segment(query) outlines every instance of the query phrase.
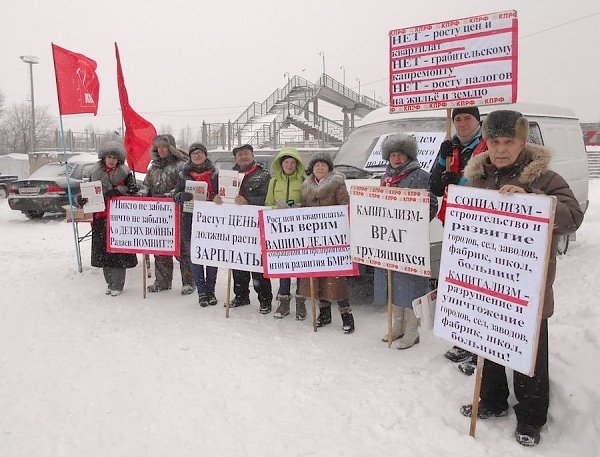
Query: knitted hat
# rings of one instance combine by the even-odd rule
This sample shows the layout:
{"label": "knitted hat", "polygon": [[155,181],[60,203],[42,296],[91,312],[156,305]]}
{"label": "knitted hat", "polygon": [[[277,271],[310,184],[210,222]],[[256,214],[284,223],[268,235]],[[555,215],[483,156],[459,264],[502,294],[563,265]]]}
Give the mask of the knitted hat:
{"label": "knitted hat", "polygon": [[209,155],[208,154],[206,147],[201,143],[197,142],[191,144],[188,150],[189,155],[191,155],[192,152],[196,150],[200,150],[204,152],[205,155]]}
{"label": "knitted hat", "polygon": [[168,134],[161,134],[156,136],[153,140],[153,146],[158,148],[160,146],[171,146],[174,148],[176,147],[176,143],[174,138],[172,135]]}
{"label": "knitted hat", "polygon": [[382,145],[382,158],[387,161],[392,152],[401,152],[407,155],[410,159],[414,159],[417,157],[418,147],[416,140],[411,136],[400,133],[398,134],[393,134],[386,137]]}
{"label": "knitted hat", "polygon": [[314,154],[310,161],[308,168],[311,175],[315,164],[319,162],[325,163],[328,167],[330,172],[334,169],[333,165],[333,161],[329,153],[323,152],[319,152]]}
{"label": "knitted hat", "polygon": [[102,160],[106,158],[109,154],[117,157],[120,162],[124,162],[126,155],[126,150],[121,142],[110,140],[112,141],[107,141],[101,145],[98,151],[98,158]]}
{"label": "knitted hat", "polygon": [[484,121],[482,130],[483,136],[486,140],[501,137],[518,138],[527,141],[528,137],[529,125],[527,120],[520,112],[509,110],[499,110],[489,113]]}
{"label": "knitted hat", "polygon": [[246,144],[233,148],[232,152],[234,157],[238,151],[243,150],[245,149],[250,151],[253,153],[254,151],[252,145],[248,144]]}
{"label": "knitted hat", "polygon": [[455,118],[455,117],[460,114],[469,114],[476,118],[479,122],[480,120],[480,113],[478,107],[466,107],[462,108],[454,108],[452,111],[451,115],[453,122]]}

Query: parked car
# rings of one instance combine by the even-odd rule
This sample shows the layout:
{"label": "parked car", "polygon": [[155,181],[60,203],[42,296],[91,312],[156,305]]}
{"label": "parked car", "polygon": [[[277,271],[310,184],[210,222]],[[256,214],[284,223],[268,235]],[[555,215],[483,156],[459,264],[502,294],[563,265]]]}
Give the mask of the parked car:
{"label": "parked car", "polygon": [[65,170],[68,170],[69,181],[73,202],[76,206],[77,197],[80,193],[80,184],[89,173],[90,169],[98,158],[74,157],[65,166],[65,162],[56,162],[47,164],[38,169],[26,179],[13,181],[8,188],[8,203],[11,209],[20,211],[31,219],[41,218],[46,212],[59,213],[66,212],[61,206],[69,204],[67,181]]}
{"label": "parked car", "polygon": [[7,198],[8,194],[8,185],[12,182],[18,180],[18,176],[14,175],[0,175],[0,199],[2,199]]}

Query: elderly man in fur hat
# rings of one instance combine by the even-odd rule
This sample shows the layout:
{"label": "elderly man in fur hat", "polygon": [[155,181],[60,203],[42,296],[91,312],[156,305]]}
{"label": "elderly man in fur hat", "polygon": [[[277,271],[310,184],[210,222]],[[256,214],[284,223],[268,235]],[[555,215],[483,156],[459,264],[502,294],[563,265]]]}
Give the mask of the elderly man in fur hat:
{"label": "elderly man in fur hat", "polygon": [[[188,161],[187,153],[177,148],[174,137],[169,134],[156,135],[153,141],[153,145],[150,151],[152,161],[143,183],[141,194],[145,196],[160,197],[172,197],[177,183],[178,175]],[[158,292],[171,289],[173,276],[173,256],[155,255],[155,282],[147,288],[148,292]],[[191,268],[190,253],[183,250],[178,258],[183,286],[181,292],[183,296],[193,293],[195,289]]]}
{"label": "elderly man in fur hat", "polygon": [[[548,319],[553,313],[554,304],[552,287],[555,277],[558,236],[575,232],[582,222],[583,213],[569,186],[561,176],[549,169],[551,154],[547,148],[526,142],[528,135],[528,121],[518,111],[501,110],[490,113],[483,125],[483,133],[488,145],[488,151],[470,160],[464,171],[468,186],[486,189],[497,189],[501,194],[530,193],[553,196],[557,199],[550,257],[547,266],[546,284],[535,369],[533,378],[515,371],[513,377],[514,392],[518,403],[513,407],[518,421],[515,436],[518,443],[525,446],[536,446],[540,440],[540,430],[546,422],[549,403],[548,342]],[[486,360],[484,364],[478,416],[482,419],[507,415],[509,390],[504,366]],[[460,407],[464,416],[471,416],[471,404]]]}

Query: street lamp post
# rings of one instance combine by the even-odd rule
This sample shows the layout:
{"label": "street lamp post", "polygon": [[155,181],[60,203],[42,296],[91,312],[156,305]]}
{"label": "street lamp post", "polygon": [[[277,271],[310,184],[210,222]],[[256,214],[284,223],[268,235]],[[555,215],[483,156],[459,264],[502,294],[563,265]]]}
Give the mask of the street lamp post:
{"label": "street lamp post", "polygon": [[34,152],[35,150],[35,145],[36,141],[35,136],[35,107],[34,96],[33,73],[33,65],[39,63],[38,57],[31,55],[26,55],[24,56],[20,56],[20,59],[25,63],[29,64],[30,83],[31,105],[31,128],[30,135],[31,147],[31,151]]}
{"label": "street lamp post", "polygon": [[345,66],[341,65],[343,66],[340,66],[341,71],[342,69],[343,75],[343,84],[345,87],[345,79],[346,75],[345,77],[346,71]]}
{"label": "street lamp post", "polygon": [[359,100],[361,96],[361,85],[360,78],[357,77],[356,80],[358,83],[358,90]]}
{"label": "street lamp post", "polygon": [[322,58],[323,73],[325,76],[326,71],[325,70],[325,55],[324,51],[320,51],[319,54]]}

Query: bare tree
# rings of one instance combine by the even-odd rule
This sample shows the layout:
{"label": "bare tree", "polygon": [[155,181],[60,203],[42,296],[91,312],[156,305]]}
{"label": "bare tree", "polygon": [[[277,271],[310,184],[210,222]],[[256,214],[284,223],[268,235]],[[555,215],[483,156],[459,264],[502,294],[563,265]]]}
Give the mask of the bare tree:
{"label": "bare tree", "polygon": [[[26,153],[32,150],[30,134],[31,122],[31,110],[28,103],[12,105],[7,109],[0,123],[0,149],[6,152]],[[57,124],[56,120],[48,114],[48,108],[44,106],[38,106],[35,111],[36,119],[35,125],[36,129],[35,135],[38,146],[42,147],[46,144],[54,144],[54,137]]]}
{"label": "bare tree", "polygon": [[0,117],[1,119],[5,111],[4,105],[5,103],[5,97],[4,93],[0,91]]}

